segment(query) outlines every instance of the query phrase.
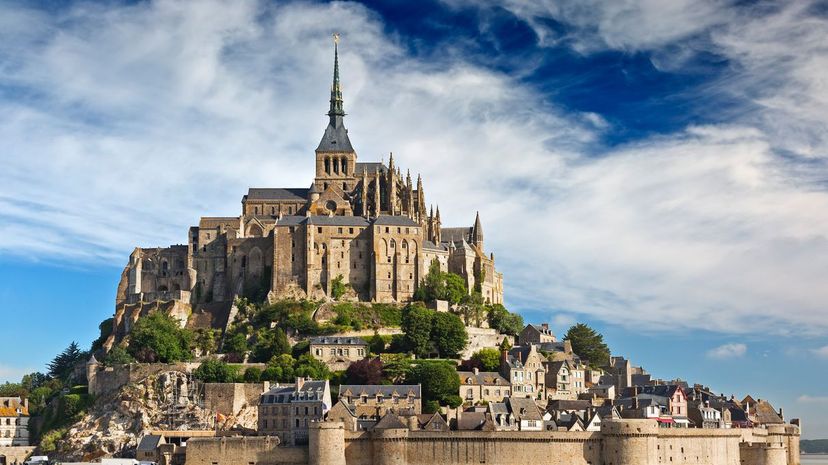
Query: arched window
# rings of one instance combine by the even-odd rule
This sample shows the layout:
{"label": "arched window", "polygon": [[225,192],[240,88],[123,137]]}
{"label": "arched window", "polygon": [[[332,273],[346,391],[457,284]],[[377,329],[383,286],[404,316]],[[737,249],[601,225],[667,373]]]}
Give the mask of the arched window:
{"label": "arched window", "polygon": [[332,161],[333,167],[333,172],[334,174],[338,174],[339,172],[339,160],[338,158],[334,158]]}
{"label": "arched window", "polygon": [[341,162],[342,166],[342,174],[348,175],[348,163],[347,159],[343,158]]}
{"label": "arched window", "polygon": [[330,174],[331,172],[330,162],[330,158],[326,157],[324,160],[324,170],[326,174]]}

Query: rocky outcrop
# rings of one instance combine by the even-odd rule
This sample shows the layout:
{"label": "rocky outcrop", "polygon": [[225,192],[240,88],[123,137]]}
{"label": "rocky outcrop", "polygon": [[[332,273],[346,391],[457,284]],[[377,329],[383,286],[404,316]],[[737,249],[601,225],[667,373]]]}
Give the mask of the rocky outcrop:
{"label": "rocky outcrop", "polygon": [[93,406],[82,419],[70,427],[65,437],[58,442],[58,450],[52,455],[61,460],[87,460],[103,456],[132,456],[140,438],[154,430],[207,430],[252,429],[256,427],[257,415],[256,406],[245,405],[237,412],[221,412],[217,419],[217,412],[204,407],[203,386],[186,373],[178,371],[167,371],[148,376],[137,382],[128,384],[116,392],[105,394],[97,398]]}

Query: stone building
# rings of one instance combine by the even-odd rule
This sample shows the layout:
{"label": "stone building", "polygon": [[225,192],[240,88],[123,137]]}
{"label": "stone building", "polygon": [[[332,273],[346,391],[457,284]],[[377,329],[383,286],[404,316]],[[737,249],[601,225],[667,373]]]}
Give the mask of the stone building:
{"label": "stone building", "polygon": [[22,399],[19,397],[0,397],[0,446],[29,446],[29,436],[28,423],[29,419],[28,404],[28,399]]}
{"label": "stone building", "polygon": [[350,410],[357,419],[360,429],[367,429],[389,412],[406,417],[422,414],[422,389],[420,385],[341,385],[339,391],[339,401]]}
{"label": "stone building", "polygon": [[565,359],[560,361],[544,361],[547,394],[550,398],[561,399],[576,399],[579,394],[586,391],[585,376],[585,372],[584,367],[575,361]]}
{"label": "stone building", "polygon": [[483,402],[497,402],[511,396],[511,383],[499,373],[495,372],[480,372],[476,367],[472,372],[462,371],[458,371],[458,375],[460,379],[459,395],[466,405],[474,405]]}
{"label": "stone building", "polygon": [[335,371],[342,371],[347,369],[350,364],[356,361],[364,359],[368,353],[368,345],[363,339],[356,337],[322,336],[310,338],[309,345],[310,354],[316,359],[321,361],[327,365],[330,370]]}
{"label": "stone building", "polygon": [[549,327],[548,323],[544,323],[539,325],[528,324],[520,333],[518,336],[518,341],[520,345],[525,345],[534,344],[538,345],[546,343],[555,343],[556,339]]}
{"label": "stone building", "polygon": [[335,47],[333,84],[331,88],[327,126],[314,153],[315,175],[308,187],[286,188],[250,188],[242,198],[240,215],[228,217],[202,217],[197,226],[190,227],[186,244],[162,248],[136,248],[123,273],[116,300],[116,306],[172,299],[184,301],[212,312],[224,301],[226,308],[236,295],[247,295],[319,299],[332,296],[332,283],[340,277],[361,301],[390,302],[408,302],[435,259],[443,270],[461,275],[470,292],[477,289],[488,303],[503,303],[503,275],[496,270],[494,255],[485,250],[482,223],[478,213],[469,227],[444,227],[439,209],[427,209],[423,180],[401,170],[391,153],[386,162],[360,161],[344,124],[345,115],[339,75],[338,51]]}
{"label": "stone building", "polygon": [[259,405],[258,414],[258,434],[277,436],[283,444],[307,444],[308,427],[309,422],[321,420],[331,407],[331,394],[328,380],[307,380],[298,377],[295,384],[276,385],[262,395]]}
{"label": "stone building", "polygon": [[535,345],[513,347],[507,351],[503,350],[501,355],[500,374],[509,381],[513,397],[528,397],[538,400],[546,400],[546,370],[543,364],[544,359]]}

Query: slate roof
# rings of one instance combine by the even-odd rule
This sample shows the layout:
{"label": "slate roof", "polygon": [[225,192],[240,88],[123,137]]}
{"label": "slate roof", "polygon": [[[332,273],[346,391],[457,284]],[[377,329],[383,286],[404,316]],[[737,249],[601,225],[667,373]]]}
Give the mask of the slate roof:
{"label": "slate roof", "polygon": [[461,385],[480,385],[503,386],[508,386],[511,384],[497,372],[478,372],[476,375],[474,372],[464,371],[458,371],[457,373],[460,379]]}
{"label": "slate roof", "polygon": [[425,239],[422,243],[422,248],[425,249],[434,250],[445,251],[446,249],[444,246],[435,244],[433,242],[426,240]]}
{"label": "slate roof", "polygon": [[361,175],[364,170],[369,174],[374,174],[378,168],[381,173],[386,173],[388,169],[383,163],[379,162],[357,162],[355,164],[354,175]]}
{"label": "slate roof", "polygon": [[509,415],[509,408],[506,402],[489,402],[489,410],[492,415]]}
{"label": "slate roof", "polygon": [[462,412],[457,421],[457,429],[465,431],[474,430],[479,430],[483,428],[486,422],[486,414],[483,412]]}
{"label": "slate roof", "polygon": [[653,385],[639,386],[639,392],[643,394],[650,394],[665,397],[672,397],[680,386],[675,384],[668,385]]}
{"label": "slate roof", "polygon": [[296,226],[304,223],[307,218],[306,216],[290,215],[291,216],[283,216],[276,221],[276,226]]}
{"label": "slate roof", "polygon": [[446,242],[459,242],[464,240],[468,241],[470,237],[472,229],[471,227],[448,227],[444,228],[441,228],[441,241]]}
{"label": "slate roof", "polygon": [[249,188],[246,198],[249,200],[271,200],[294,201],[306,201],[308,197],[309,188]]}
{"label": "slate roof", "polygon": [[340,385],[340,397],[344,396],[346,392],[350,390],[352,397],[358,397],[364,394],[370,397],[375,397],[378,393],[382,393],[383,397],[392,397],[395,391],[399,397],[407,397],[409,392],[413,392],[415,398],[421,398],[421,385]]}
{"label": "slate roof", "polygon": [[316,151],[321,152],[355,152],[349,139],[347,130],[344,126],[341,115],[340,117],[332,118],[325,130]]}
{"label": "slate roof", "polygon": [[511,397],[507,400],[512,414],[519,420],[535,420],[542,421],[542,415],[534,400],[530,398]]}
{"label": "slate roof", "polygon": [[390,412],[384,415],[378,422],[373,429],[408,429],[408,426],[396,415]]}
{"label": "slate roof", "polygon": [[552,331],[551,330],[540,325],[530,324],[526,325],[534,329],[540,333],[540,334],[553,335]]}
{"label": "slate roof", "polygon": [[368,220],[360,216],[311,216],[307,218],[307,224],[325,226],[368,226],[369,224]]}
{"label": "slate roof", "polygon": [[276,403],[280,404],[284,403],[308,401],[320,401],[324,400],[324,394],[327,381],[323,380],[310,380],[304,382],[301,387],[297,390],[295,384],[286,384],[273,387],[262,395],[262,402],[267,404]]}
{"label": "slate roof", "polygon": [[419,225],[408,217],[407,216],[387,215],[382,215],[374,220],[374,225],[384,225],[403,226],[407,226],[418,227]]}
{"label": "slate roof", "polygon": [[751,408],[756,422],[760,424],[784,424],[784,420],[780,417],[774,408],[768,401],[760,400],[755,403]]}
{"label": "slate roof", "polygon": [[155,451],[162,440],[162,436],[158,435],[144,435],[141,439],[137,447],[137,451]]}
{"label": "slate roof", "polygon": [[547,405],[547,411],[575,411],[586,410],[591,406],[591,402],[586,400],[567,400],[560,399],[556,400],[550,400]]}
{"label": "slate roof", "polygon": [[368,344],[362,339],[358,337],[347,337],[325,336],[319,336],[310,338],[310,344],[323,345],[349,345],[364,346]]}

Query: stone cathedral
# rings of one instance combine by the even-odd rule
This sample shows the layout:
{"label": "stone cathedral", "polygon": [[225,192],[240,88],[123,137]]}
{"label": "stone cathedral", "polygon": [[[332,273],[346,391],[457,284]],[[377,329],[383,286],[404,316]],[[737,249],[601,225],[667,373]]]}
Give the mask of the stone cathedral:
{"label": "stone cathedral", "polygon": [[439,209],[427,209],[422,179],[418,175],[415,183],[407,170],[405,176],[390,155],[387,163],[359,161],[344,123],[345,115],[339,75],[338,45],[335,43],[333,81],[330,96],[329,120],[315,153],[315,179],[307,188],[251,188],[243,198],[241,215],[232,217],[204,217],[189,230],[187,245],[176,245],[166,248],[136,248],[123,272],[117,299],[118,306],[172,300],[203,307],[231,301],[253,287],[266,292],[267,298],[325,298],[331,296],[332,282],[339,277],[354,290],[350,298],[378,302],[404,302],[409,300],[435,259],[443,270],[461,275],[470,291],[479,289],[485,301],[501,304],[503,296],[502,274],[496,271],[494,255],[485,253],[483,230],[479,216],[467,227],[443,227]]}

